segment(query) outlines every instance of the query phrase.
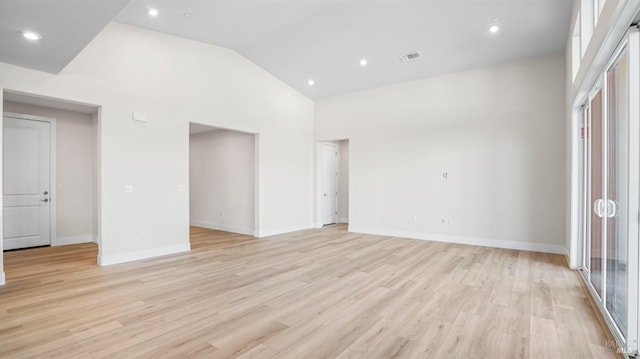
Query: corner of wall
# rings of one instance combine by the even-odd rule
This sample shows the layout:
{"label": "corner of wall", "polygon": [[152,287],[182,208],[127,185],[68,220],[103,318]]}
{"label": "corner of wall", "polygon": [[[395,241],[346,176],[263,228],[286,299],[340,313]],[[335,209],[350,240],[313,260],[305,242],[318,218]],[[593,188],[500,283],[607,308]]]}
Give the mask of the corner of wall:
{"label": "corner of wall", "polygon": [[6,279],[5,274],[3,271],[0,271],[0,285],[4,285],[6,284],[6,280],[4,279]]}

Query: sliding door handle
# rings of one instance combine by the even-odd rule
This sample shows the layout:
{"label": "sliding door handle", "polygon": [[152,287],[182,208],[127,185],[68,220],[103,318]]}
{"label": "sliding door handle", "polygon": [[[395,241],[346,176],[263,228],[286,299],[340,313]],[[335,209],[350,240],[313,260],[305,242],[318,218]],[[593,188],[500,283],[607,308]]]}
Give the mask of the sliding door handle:
{"label": "sliding door handle", "polygon": [[607,218],[612,218],[616,216],[617,214],[617,204],[615,201],[611,200],[607,200],[606,210],[607,214]]}
{"label": "sliding door handle", "polygon": [[603,205],[604,201],[602,199],[598,199],[594,201],[593,206],[593,210],[596,215],[601,218],[603,217]]}

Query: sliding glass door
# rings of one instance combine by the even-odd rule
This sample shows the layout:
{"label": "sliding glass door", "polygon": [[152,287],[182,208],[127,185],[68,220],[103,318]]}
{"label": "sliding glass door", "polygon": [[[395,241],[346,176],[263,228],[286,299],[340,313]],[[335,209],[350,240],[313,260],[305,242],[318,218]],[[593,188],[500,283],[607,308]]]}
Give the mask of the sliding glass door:
{"label": "sliding glass door", "polygon": [[638,197],[640,157],[638,146],[640,135],[640,90],[640,42],[637,31],[632,31],[621,45],[606,68],[584,106],[583,115],[583,201],[583,255],[582,272],[594,298],[623,351],[629,353],[638,351],[638,220]]}
{"label": "sliding glass door", "polygon": [[626,333],[627,321],[627,258],[629,254],[627,246],[628,208],[628,139],[629,135],[628,126],[629,121],[628,114],[628,53],[625,49],[606,74],[607,106],[606,126],[606,162],[607,166],[605,176],[606,187],[604,191],[606,198],[602,210],[606,229],[604,250],[606,261],[605,267],[606,275],[603,281],[606,285],[606,307],[612,318],[622,333]]}

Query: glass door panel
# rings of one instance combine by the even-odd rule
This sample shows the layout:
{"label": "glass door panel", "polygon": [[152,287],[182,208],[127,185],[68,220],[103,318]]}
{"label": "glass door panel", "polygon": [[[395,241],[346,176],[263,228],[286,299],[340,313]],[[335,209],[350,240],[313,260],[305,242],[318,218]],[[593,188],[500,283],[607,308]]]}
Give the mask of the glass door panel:
{"label": "glass door panel", "polygon": [[606,219],[606,264],[605,268],[606,278],[606,308],[622,333],[626,333],[627,319],[627,246],[628,238],[627,234],[628,222],[628,88],[627,54],[625,51],[607,74],[607,169],[606,176],[607,198],[604,210]]}
{"label": "glass door panel", "polygon": [[602,181],[603,169],[603,156],[602,158],[603,145],[602,92],[600,90],[593,98],[590,105],[590,125],[587,131],[590,142],[590,204],[590,214],[589,223],[590,243],[589,247],[590,251],[589,265],[590,273],[590,280],[598,295],[602,297],[603,277],[603,240],[602,242],[603,221],[601,214],[603,207],[603,185]]}

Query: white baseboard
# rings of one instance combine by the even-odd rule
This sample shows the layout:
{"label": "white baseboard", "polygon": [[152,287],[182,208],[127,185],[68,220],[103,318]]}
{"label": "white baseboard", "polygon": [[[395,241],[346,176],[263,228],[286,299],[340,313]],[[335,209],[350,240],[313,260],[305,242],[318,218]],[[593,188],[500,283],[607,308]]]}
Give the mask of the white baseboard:
{"label": "white baseboard", "polygon": [[[326,225],[342,224],[348,224],[348,218],[338,218],[336,222],[335,223],[327,224]],[[319,229],[324,227],[325,225],[325,224],[321,223],[314,223],[311,228],[314,228]]]}
{"label": "white baseboard", "polygon": [[454,235],[438,234],[432,234],[417,232],[409,232],[357,226],[350,225],[348,229],[349,232],[407,238],[469,245],[484,246],[489,247],[510,249],[539,252],[558,254],[566,254],[566,250],[564,246],[548,244],[526,242],[498,240]]}
{"label": "white baseboard", "polygon": [[265,230],[260,230],[257,237],[261,238],[283,234],[313,228],[315,228],[315,224],[306,224],[304,225],[294,226],[277,229]]}
{"label": "white baseboard", "polygon": [[5,274],[3,271],[0,271],[0,285],[5,285],[6,281]]}
{"label": "white baseboard", "polygon": [[75,244],[84,243],[96,243],[96,237],[92,235],[84,235],[81,236],[58,237],[51,242],[51,246],[58,246]]}
{"label": "white baseboard", "polygon": [[256,232],[252,229],[232,226],[208,223],[196,221],[190,221],[190,225],[209,229],[222,231],[241,234],[253,236],[256,236]]}
{"label": "white baseboard", "polygon": [[98,266],[106,266],[139,260],[160,256],[185,252],[191,251],[189,242],[184,244],[180,244],[162,247],[129,252],[111,255],[98,255]]}

